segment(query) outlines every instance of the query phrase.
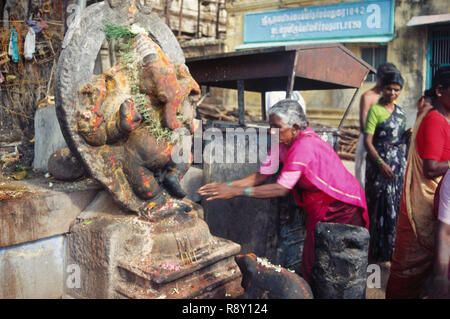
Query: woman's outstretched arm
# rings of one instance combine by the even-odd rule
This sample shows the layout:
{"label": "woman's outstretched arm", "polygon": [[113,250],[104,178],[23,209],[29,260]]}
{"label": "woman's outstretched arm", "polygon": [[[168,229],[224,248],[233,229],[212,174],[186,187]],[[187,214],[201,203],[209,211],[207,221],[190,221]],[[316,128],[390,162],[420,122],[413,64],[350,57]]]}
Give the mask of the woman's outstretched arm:
{"label": "woman's outstretched arm", "polygon": [[[255,173],[244,178],[227,183],[217,183],[215,182],[207,184],[199,188],[198,192],[200,195],[208,197],[207,200],[222,199],[227,199],[239,196],[244,196],[258,198],[263,198],[282,197],[287,195],[290,190],[276,183],[271,184],[261,185],[267,180],[269,175],[264,175],[259,173]],[[243,189],[247,189],[245,193]]]}

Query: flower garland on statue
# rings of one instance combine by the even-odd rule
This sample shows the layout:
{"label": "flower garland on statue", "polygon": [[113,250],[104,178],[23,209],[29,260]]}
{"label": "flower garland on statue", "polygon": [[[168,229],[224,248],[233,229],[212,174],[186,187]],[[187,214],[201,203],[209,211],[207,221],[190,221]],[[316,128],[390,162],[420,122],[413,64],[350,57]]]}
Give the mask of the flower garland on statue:
{"label": "flower garland on statue", "polygon": [[[153,108],[148,106],[148,97],[140,92],[139,80],[137,76],[136,64],[134,60],[133,52],[131,52],[131,45],[133,40],[140,34],[147,34],[156,44],[160,45],[153,35],[145,30],[145,29],[134,24],[131,26],[121,26],[110,23],[106,23],[103,31],[105,34],[108,41],[117,40],[119,45],[120,58],[119,63],[124,66],[130,84],[131,94],[138,111],[142,116],[147,128],[149,129],[156,138],[158,143],[165,142],[174,143],[179,137],[168,128],[162,126],[161,123],[160,116]],[[177,117],[182,121],[182,114],[177,114]]]}

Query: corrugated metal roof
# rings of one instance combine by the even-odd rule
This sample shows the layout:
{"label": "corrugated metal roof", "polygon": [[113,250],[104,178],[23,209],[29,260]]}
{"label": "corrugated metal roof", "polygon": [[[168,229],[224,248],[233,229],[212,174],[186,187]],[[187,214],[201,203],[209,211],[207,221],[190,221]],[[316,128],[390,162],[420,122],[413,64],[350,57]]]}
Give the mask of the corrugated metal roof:
{"label": "corrugated metal roof", "polygon": [[233,89],[237,89],[237,81],[243,79],[246,91],[262,92],[286,90],[290,79],[294,80],[293,90],[314,90],[352,88],[359,88],[369,72],[377,72],[374,68],[356,56],[341,44],[330,43],[328,44],[317,44],[260,48],[249,50],[243,50],[207,56],[194,57],[186,59],[186,63],[194,79],[201,85]]}

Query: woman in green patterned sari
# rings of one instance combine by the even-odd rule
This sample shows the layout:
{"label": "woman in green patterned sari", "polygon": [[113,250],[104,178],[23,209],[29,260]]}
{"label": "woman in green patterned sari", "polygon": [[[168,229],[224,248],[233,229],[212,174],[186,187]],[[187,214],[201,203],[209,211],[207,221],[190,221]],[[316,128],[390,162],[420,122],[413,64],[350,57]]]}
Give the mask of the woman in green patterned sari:
{"label": "woman in green patterned sari", "polygon": [[366,186],[365,190],[370,221],[370,227],[369,262],[382,262],[391,260],[395,240],[396,224],[406,165],[406,144],[412,130],[406,130],[406,117],[404,111],[395,102],[401,92],[404,82],[399,72],[386,74],[382,79],[382,96],[378,104],[374,105],[370,110],[367,117],[365,133],[365,146],[368,151],[366,169]]}

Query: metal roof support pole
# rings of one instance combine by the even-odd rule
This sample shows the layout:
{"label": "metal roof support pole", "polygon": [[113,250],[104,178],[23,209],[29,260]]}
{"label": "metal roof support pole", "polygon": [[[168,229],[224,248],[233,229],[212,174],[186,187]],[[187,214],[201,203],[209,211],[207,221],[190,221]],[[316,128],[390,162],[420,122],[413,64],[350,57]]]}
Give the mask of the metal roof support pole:
{"label": "metal roof support pole", "polygon": [[[340,130],[343,125],[344,122],[347,116],[354,101],[356,97],[360,90],[360,88],[357,88],[346,110],[342,118],[338,127],[338,130]],[[362,83],[361,84],[362,86]]]}
{"label": "metal roof support pole", "polygon": [[294,86],[296,74],[296,69],[299,51],[296,51],[295,53],[294,62],[293,60],[292,74],[289,76],[287,85],[286,94],[286,99],[290,99],[292,96],[292,94]]}
{"label": "metal roof support pole", "polygon": [[367,72],[360,84],[358,88],[356,90],[342,118],[338,127],[338,132],[342,127],[344,122],[354,101],[356,97],[359,92],[361,87],[366,79],[370,71],[371,70],[367,70]]}
{"label": "metal roof support pole", "polygon": [[238,110],[239,120],[239,124],[243,126],[245,125],[245,117],[244,98],[244,80],[237,80],[238,96]]}
{"label": "metal roof support pole", "polygon": [[293,73],[288,79],[288,83],[286,91],[286,99],[291,99],[293,90],[293,88],[295,81],[295,71],[293,71]]}
{"label": "metal roof support pole", "polygon": [[265,92],[261,92],[261,108],[262,120],[265,121],[267,120],[266,107],[266,97],[265,99],[266,92],[264,91]]}

